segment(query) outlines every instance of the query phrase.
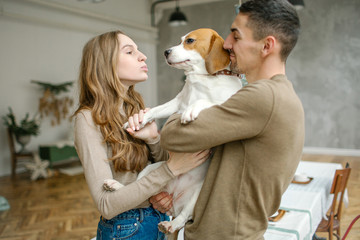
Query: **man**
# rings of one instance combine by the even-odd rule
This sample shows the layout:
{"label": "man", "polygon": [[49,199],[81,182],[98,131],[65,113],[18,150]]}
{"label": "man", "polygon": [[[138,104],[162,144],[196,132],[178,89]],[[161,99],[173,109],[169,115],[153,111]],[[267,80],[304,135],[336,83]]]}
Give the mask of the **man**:
{"label": "man", "polygon": [[[295,9],[285,0],[251,0],[242,4],[239,12],[231,26],[231,32],[225,41],[224,46],[230,53],[232,71],[245,74],[248,84],[223,104],[203,110],[195,121],[185,125],[181,124],[179,115],[173,115],[164,126],[161,135],[161,143],[164,148],[176,152],[193,152],[217,146],[200,195],[195,208],[193,220],[185,226],[185,240],[222,240],[226,239],[255,240],[262,239],[267,227],[268,217],[275,213],[279,207],[282,195],[292,180],[302,153],[304,138],[304,115],[302,105],[285,73],[285,61],[295,45],[299,34],[300,24]],[[156,200],[152,199],[153,205],[157,207]]]}

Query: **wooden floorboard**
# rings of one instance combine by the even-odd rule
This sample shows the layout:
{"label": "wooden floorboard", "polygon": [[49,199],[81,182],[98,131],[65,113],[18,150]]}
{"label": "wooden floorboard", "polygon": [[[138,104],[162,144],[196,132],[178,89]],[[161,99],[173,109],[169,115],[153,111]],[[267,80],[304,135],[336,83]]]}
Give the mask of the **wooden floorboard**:
{"label": "wooden floorboard", "polygon": [[[0,240],[40,240],[44,239],[61,240],[88,240],[95,236],[99,214],[94,206],[83,175],[69,176],[62,174],[46,179],[41,179],[31,182],[29,173],[18,174],[14,180],[7,176],[0,178],[0,196],[4,196],[9,202],[11,206],[10,210],[6,211],[0,211]],[[304,155],[303,160],[308,161],[341,163],[344,167],[347,161],[351,165],[352,171],[348,185],[349,197],[350,202],[348,208],[344,208],[342,224],[342,234],[344,234],[351,221],[360,213],[360,157],[346,157],[314,155]],[[360,219],[354,226],[348,236],[347,240],[360,240]],[[326,236],[323,233],[318,236]]]}
{"label": "wooden floorboard", "polygon": [[94,206],[83,175],[69,176],[62,174],[46,179],[42,179],[32,182],[28,173],[18,174],[14,180],[9,177],[4,177],[0,178],[0,195],[6,198],[11,206],[10,210],[0,212],[0,239],[15,240],[30,240],[51,239],[55,240],[76,239],[90,239],[96,235],[96,230],[99,214]]}

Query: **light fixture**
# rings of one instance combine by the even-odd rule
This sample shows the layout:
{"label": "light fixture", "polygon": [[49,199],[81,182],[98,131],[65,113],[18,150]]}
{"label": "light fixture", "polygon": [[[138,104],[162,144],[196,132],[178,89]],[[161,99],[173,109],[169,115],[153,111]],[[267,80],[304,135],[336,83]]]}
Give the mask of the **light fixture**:
{"label": "light fixture", "polygon": [[296,10],[300,10],[304,8],[305,7],[304,0],[289,0],[290,3],[294,6]]}
{"label": "light fixture", "polygon": [[176,5],[175,12],[172,13],[169,19],[169,25],[173,27],[182,26],[186,25],[187,23],[187,19],[185,15],[180,11],[178,0],[176,0]]}

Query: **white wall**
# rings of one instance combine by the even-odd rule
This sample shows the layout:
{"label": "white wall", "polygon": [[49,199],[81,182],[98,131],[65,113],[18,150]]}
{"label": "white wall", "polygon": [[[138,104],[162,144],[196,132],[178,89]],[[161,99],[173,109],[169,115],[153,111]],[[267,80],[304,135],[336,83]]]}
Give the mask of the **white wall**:
{"label": "white wall", "polygon": [[[4,116],[8,111],[10,105],[18,119],[23,118],[28,111],[32,117],[36,112],[38,107],[38,100],[42,94],[42,90],[35,84],[30,83],[31,79],[55,83],[74,80],[75,84],[70,94],[76,102],[77,92],[76,82],[82,49],[85,43],[96,34],[119,28],[132,37],[142,51],[148,56],[149,74],[149,81],[139,84],[137,89],[142,93],[148,106],[153,106],[157,104],[157,96],[156,71],[156,40],[157,34],[156,30],[150,27],[150,18],[147,7],[139,7],[135,5],[143,0],[127,1],[117,1],[119,9],[115,10],[113,5],[106,15],[106,6],[98,4],[88,5],[86,10],[80,10],[77,6],[84,3],[73,1],[76,6],[68,7],[62,3],[70,3],[70,0],[56,1],[30,0],[26,1],[14,0],[0,1],[0,116]],[[27,149],[36,150],[39,144],[54,142],[67,138],[71,123],[63,122],[60,126],[52,127],[48,119],[43,119],[41,126],[41,132],[39,136],[33,138]],[[0,176],[6,175],[10,173],[11,164],[6,131],[1,118],[0,131]],[[99,8],[100,12],[93,12],[94,8]],[[108,4],[111,0],[103,2]],[[142,18],[137,17],[140,13]],[[144,16],[148,16],[147,20]]]}

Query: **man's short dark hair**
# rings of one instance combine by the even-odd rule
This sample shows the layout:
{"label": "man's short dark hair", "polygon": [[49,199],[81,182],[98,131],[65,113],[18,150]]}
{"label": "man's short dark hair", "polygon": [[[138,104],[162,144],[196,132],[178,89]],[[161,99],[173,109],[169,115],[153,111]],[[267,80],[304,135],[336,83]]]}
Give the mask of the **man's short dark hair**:
{"label": "man's short dark hair", "polygon": [[284,62],[296,44],[300,30],[300,22],[295,8],[286,0],[249,0],[240,5],[240,14],[244,14],[249,16],[248,23],[248,27],[252,29],[254,39],[258,41],[270,35],[275,37],[281,44],[281,58]]}

